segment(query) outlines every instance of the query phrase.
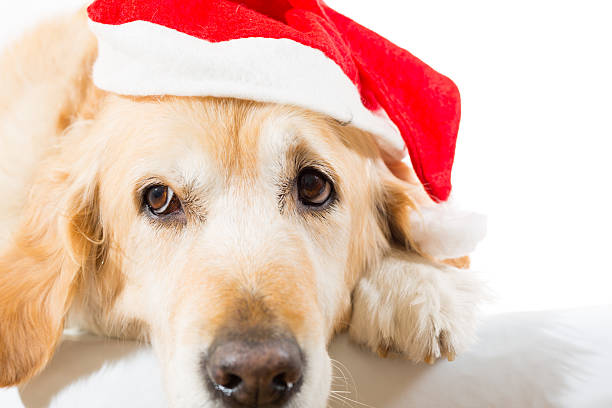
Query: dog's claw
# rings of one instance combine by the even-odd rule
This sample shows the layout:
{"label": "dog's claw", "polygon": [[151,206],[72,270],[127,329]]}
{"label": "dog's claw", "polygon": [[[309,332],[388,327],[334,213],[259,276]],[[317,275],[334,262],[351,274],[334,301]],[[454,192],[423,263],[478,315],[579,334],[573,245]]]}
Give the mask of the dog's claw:
{"label": "dog's claw", "polygon": [[425,359],[424,361],[428,364],[433,366],[437,359],[432,355],[428,355]]}
{"label": "dog's claw", "polygon": [[450,362],[454,361],[456,357],[456,353],[454,348],[452,344],[449,340],[448,331],[442,330],[439,335],[438,339],[441,350],[443,350],[443,354],[447,357],[448,361]]}
{"label": "dog's claw", "polygon": [[380,358],[387,358],[389,353],[389,348],[381,345],[380,344],[377,350],[377,353]]}

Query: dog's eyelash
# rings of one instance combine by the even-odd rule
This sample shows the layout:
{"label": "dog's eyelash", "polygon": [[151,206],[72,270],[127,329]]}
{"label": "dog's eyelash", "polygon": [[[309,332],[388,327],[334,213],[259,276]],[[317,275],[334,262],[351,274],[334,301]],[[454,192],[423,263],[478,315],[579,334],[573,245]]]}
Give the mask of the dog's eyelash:
{"label": "dog's eyelash", "polygon": [[326,220],[330,213],[334,212],[337,208],[338,201],[336,195],[334,194],[329,201],[325,206],[314,211],[304,211],[305,215],[309,217],[313,217],[320,220]]}
{"label": "dog's eyelash", "polygon": [[162,232],[167,233],[169,230],[171,234],[177,237],[185,231],[185,223],[174,221],[170,219],[160,221],[159,219],[156,219],[149,215],[145,217],[150,226],[157,232]]}
{"label": "dog's eyelash", "polygon": [[287,198],[291,193],[293,186],[293,180],[285,179],[276,183],[278,191],[277,197],[278,203],[278,207],[281,214],[284,213],[286,206],[286,202]]}
{"label": "dog's eyelash", "polygon": [[206,206],[197,196],[188,193],[182,202],[183,204],[183,208],[188,217],[196,220],[197,222],[202,223],[206,221],[206,214],[205,210]]}

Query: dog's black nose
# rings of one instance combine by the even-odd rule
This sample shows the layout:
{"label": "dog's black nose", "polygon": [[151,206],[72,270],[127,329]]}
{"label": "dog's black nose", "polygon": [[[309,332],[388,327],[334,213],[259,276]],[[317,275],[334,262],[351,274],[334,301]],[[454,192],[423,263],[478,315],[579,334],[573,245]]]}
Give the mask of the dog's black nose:
{"label": "dog's black nose", "polygon": [[215,342],[211,348],[205,363],[206,372],[213,386],[223,399],[239,406],[252,407],[280,407],[295,393],[301,384],[303,371],[303,359],[301,351],[295,340],[274,338],[269,340],[261,339],[254,339],[246,336],[242,338],[236,338]]}

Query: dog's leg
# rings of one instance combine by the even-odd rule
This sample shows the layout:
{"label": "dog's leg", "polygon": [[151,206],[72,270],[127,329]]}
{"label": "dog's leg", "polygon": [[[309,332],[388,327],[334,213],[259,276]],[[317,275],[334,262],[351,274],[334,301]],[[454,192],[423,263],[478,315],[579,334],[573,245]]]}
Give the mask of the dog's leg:
{"label": "dog's leg", "polygon": [[483,286],[474,272],[432,263],[414,253],[396,250],[391,250],[381,263],[360,280],[353,295],[353,315],[350,328],[350,334],[355,341],[366,345],[383,357],[390,352],[397,352],[416,362],[425,361],[432,364],[438,358],[444,357],[452,361],[457,353],[465,349],[475,339],[475,328],[477,320],[477,306],[483,298]]}

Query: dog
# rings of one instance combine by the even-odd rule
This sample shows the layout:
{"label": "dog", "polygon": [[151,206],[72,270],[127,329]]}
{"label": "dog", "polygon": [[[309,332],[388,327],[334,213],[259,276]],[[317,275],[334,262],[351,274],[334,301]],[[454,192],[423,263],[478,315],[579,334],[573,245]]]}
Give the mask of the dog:
{"label": "dog", "polygon": [[96,57],[96,40],[87,28],[85,12],[44,23],[5,51],[0,61],[0,186],[4,194],[0,204],[0,386],[11,386],[28,381],[48,364],[65,327],[79,327],[103,336],[150,341],[161,363],[168,400],[172,407],[326,407],[333,374],[326,347],[336,333],[347,330],[354,341],[383,356],[393,352],[416,362],[432,362],[442,357],[452,360],[472,342],[482,293],[481,281],[467,267],[468,259],[437,260],[420,250],[411,235],[410,215],[433,204],[409,166],[386,160],[371,134],[310,111],[292,106],[222,98],[178,97],[123,97],[94,87],[90,73]]}

